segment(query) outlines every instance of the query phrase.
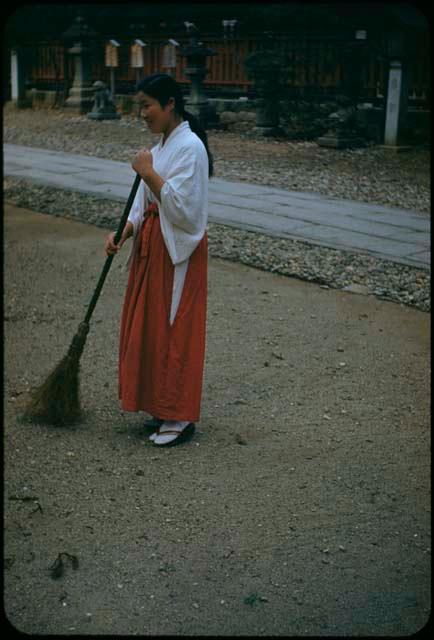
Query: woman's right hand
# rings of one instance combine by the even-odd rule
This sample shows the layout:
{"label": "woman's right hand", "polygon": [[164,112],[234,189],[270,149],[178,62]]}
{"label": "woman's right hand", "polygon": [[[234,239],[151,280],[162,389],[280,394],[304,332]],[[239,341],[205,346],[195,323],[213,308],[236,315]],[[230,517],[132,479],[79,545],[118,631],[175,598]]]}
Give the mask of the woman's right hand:
{"label": "woman's right hand", "polygon": [[133,226],[131,222],[127,221],[120,240],[116,246],[114,240],[116,233],[114,232],[109,233],[108,236],[106,236],[104,249],[107,256],[114,255],[121,249],[124,243],[127,239],[133,235]]}
{"label": "woman's right hand", "polygon": [[112,232],[106,237],[105,242],[105,247],[104,245],[105,252],[107,256],[114,255],[117,253],[122,246],[123,243],[122,238],[119,242],[117,246],[114,242],[115,234],[116,236],[115,232]]}

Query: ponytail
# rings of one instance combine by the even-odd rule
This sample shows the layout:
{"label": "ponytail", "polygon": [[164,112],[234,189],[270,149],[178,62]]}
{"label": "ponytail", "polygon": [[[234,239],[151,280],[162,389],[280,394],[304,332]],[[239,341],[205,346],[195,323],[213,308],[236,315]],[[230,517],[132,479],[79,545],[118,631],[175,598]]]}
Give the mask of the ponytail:
{"label": "ponytail", "polygon": [[201,140],[204,145],[207,152],[209,164],[209,178],[214,174],[213,167],[214,163],[212,154],[209,148],[207,134],[204,128],[202,127],[198,118],[189,112],[184,109],[181,114],[184,120],[188,121],[190,128]]}
{"label": "ponytail", "polygon": [[185,110],[183,97],[180,87],[174,79],[169,75],[156,73],[141,80],[136,86],[136,91],[140,91],[158,100],[163,108],[166,106],[170,98],[173,97],[175,101],[175,111],[188,122],[191,129],[201,140],[204,145],[207,152],[209,163],[209,177],[213,176],[213,157],[209,148],[207,135],[198,118],[192,114]]}

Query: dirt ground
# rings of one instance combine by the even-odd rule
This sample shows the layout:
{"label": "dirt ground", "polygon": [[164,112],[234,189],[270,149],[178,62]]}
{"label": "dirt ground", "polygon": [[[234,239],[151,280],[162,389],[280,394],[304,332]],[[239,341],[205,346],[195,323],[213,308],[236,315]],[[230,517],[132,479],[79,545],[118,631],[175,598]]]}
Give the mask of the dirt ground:
{"label": "dirt ground", "polygon": [[[72,429],[24,424],[19,420],[30,387],[41,382],[63,356],[84,315],[102,267],[104,230],[59,218],[5,206],[5,285],[4,604],[9,623],[27,634],[359,636],[410,635],[426,625],[430,610],[430,314],[376,299],[333,290],[216,259],[210,259],[207,352],[202,417],[194,440],[178,447],[159,450],[149,442],[142,424],[145,414],[121,414],[117,400],[117,347],[120,312],[127,275],[122,269],[127,253],[115,259],[96,309],[81,362],[81,390],[85,421]],[[55,579],[49,569],[63,552],[64,574]]]}

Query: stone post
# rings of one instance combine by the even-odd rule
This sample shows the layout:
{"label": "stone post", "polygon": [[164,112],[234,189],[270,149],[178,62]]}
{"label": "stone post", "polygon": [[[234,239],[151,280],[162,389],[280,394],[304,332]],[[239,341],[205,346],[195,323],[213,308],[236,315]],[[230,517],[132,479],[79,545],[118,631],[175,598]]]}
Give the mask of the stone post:
{"label": "stone post", "polygon": [[405,60],[405,34],[401,31],[393,30],[388,34],[387,47],[387,52],[389,60],[389,70],[387,99],[385,111],[385,122],[384,141],[385,147],[396,150],[405,143],[405,130],[407,122],[408,96],[408,90],[407,67]]}
{"label": "stone post", "polygon": [[393,60],[390,62],[388,86],[384,139],[385,146],[397,147],[403,141],[402,131],[406,123],[408,103],[408,89],[406,68],[400,60]]}
{"label": "stone post", "polygon": [[25,64],[23,52],[20,47],[16,47],[11,50],[11,95],[13,104],[19,108],[30,106],[30,102],[26,98],[25,75]]}

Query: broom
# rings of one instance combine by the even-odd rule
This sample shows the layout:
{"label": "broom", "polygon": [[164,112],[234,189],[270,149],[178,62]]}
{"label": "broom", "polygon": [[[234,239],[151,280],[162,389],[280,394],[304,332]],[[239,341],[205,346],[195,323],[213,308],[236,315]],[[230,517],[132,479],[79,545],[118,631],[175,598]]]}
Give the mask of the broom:
{"label": "broom", "polygon": [[[89,328],[89,323],[113,259],[114,254],[107,257],[97,285],[91,300],[84,320],[79,326],[77,332],[73,338],[67,354],[54,369],[47,378],[31,395],[31,399],[23,415],[24,421],[39,422],[58,426],[72,424],[80,420],[82,416],[79,398],[79,361],[84,348]],[[137,173],[114,239],[115,245],[119,242],[139,186],[141,178]]]}

